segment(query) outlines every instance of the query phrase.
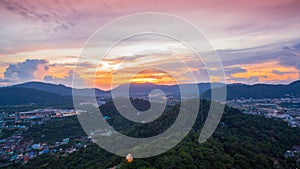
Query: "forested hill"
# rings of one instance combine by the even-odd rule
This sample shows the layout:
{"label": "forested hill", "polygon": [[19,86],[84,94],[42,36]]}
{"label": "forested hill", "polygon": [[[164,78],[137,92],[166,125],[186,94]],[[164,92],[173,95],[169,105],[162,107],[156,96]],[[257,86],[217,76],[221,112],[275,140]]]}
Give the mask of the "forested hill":
{"label": "forested hill", "polygon": [[73,99],[69,96],[64,96],[39,90],[26,88],[14,87],[2,87],[0,90],[1,95],[0,98],[0,106],[6,105],[10,105],[10,106],[14,105],[35,104],[51,105],[62,104],[71,104]]}
{"label": "forested hill", "polygon": [[[87,88],[81,89],[74,89],[66,86],[40,82],[29,82],[25,83],[7,87],[0,87],[1,96],[0,97],[0,105],[14,105],[36,103],[36,104],[45,103],[51,103],[69,100],[68,101],[72,101],[71,97],[72,93],[72,90],[76,91],[76,94],[80,95],[85,96],[90,93],[95,91],[95,94],[102,97],[110,97],[110,91],[105,91],[98,89]],[[296,81],[292,83],[287,85],[255,84],[256,85],[237,84],[231,84],[227,85],[227,99],[237,99],[246,98],[244,99],[253,98],[253,99],[270,98],[300,97],[300,81]],[[171,86],[150,84],[146,83],[147,84],[132,84],[130,88],[130,93],[131,97],[143,95],[148,95],[152,90],[156,89],[160,89],[164,91],[167,95],[176,96],[180,94],[178,86],[175,85]],[[203,99],[210,99],[211,93],[211,84],[207,83],[199,83],[198,86]],[[224,84],[219,83],[215,83],[214,86],[215,90],[221,90]],[[117,88],[121,89],[127,85],[122,85]],[[191,91],[190,95],[193,96],[193,91]],[[188,86],[189,84],[183,84]]]}
{"label": "forested hill", "polygon": [[76,93],[82,95],[88,95],[85,93],[90,93],[91,91],[95,91],[96,93],[97,94],[102,95],[107,94],[107,92],[96,88],[85,88],[79,89],[73,88],[60,84],[54,84],[50,83],[38,82],[32,81],[34,82],[28,82],[11,86],[12,87],[16,87],[32,89],[43,91],[45,92],[57,94],[65,96],[71,96],[72,94],[72,90],[76,90]]}
{"label": "forested hill", "polygon": [[[275,98],[296,97],[300,97],[300,80],[294,82],[287,85],[283,85],[259,84],[251,85],[241,84],[237,84],[227,85],[227,100],[244,98],[245,99],[253,98],[254,99],[271,98],[271,99]],[[210,99],[211,97],[211,90],[207,90],[202,96],[206,99]],[[221,88],[215,88],[215,90],[224,90]]]}
{"label": "forested hill", "polygon": [[[131,163],[127,163],[124,157],[120,157],[109,153],[94,144],[89,145],[87,148],[82,148],[77,152],[66,156],[44,155],[30,161],[26,165],[15,164],[8,167],[11,168],[22,168],[26,169],[39,168],[54,168],[58,169],[69,168],[98,168],[103,169],[113,167],[124,169],[134,169],[138,168],[149,169],[202,169],[206,168],[213,169],[230,169],[234,168],[239,169],[252,169],[291,168],[296,168],[296,159],[287,159],[283,155],[287,150],[300,143],[300,128],[291,128],[284,122],[280,120],[267,119],[261,116],[256,116],[243,114],[236,109],[226,107],[225,112],[218,127],[211,138],[203,144],[199,144],[198,138],[209,108],[209,102],[202,101],[199,114],[193,129],[183,141],[175,147],[168,151],[160,155],[149,158],[141,159],[136,159]],[[135,137],[139,135],[147,136],[159,134],[169,127],[176,118],[179,106],[175,106],[169,108],[160,118],[148,124],[138,124],[124,125],[118,130],[126,135]],[[112,102],[102,106],[101,109],[111,116],[109,123],[117,127],[119,123],[124,122],[119,114],[118,116]],[[49,133],[56,135],[54,131],[58,131],[69,127],[70,122],[66,123],[59,121],[59,125],[56,125],[56,121],[52,120],[48,126],[52,126],[51,130],[47,129],[40,129],[40,135],[44,135],[46,139]],[[67,121],[74,120],[72,127],[72,131],[80,131],[81,128],[76,118],[68,118]],[[142,104],[141,101],[133,100],[137,107]],[[28,131],[35,131],[32,128]],[[68,137],[72,138],[72,134]],[[55,139],[55,136],[50,137]],[[54,127],[59,126],[59,128]]]}

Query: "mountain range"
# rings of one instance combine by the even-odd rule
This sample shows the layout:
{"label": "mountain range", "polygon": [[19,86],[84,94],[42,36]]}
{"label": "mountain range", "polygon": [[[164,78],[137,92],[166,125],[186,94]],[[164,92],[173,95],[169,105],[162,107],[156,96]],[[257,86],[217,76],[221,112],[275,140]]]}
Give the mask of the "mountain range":
{"label": "mountain range", "polygon": [[[40,82],[28,82],[20,84],[19,84],[11,86],[11,87],[22,88],[33,89],[43,91],[45,92],[57,94],[65,96],[71,96],[72,94],[72,88],[61,84],[56,84]],[[99,95],[108,93],[109,92],[96,88],[90,88],[78,89],[74,88],[78,94],[84,95],[85,92],[94,91],[95,89],[95,93]]]}
{"label": "mountain range", "polygon": [[[227,90],[227,100],[238,99],[251,99],[249,98],[255,99],[259,99],[268,98],[272,99],[276,98],[295,97],[300,97],[300,80],[298,80],[286,85],[280,84],[275,85],[273,84],[256,84],[252,85],[242,84],[234,84],[228,85],[226,86]],[[202,97],[209,100],[211,95],[211,89],[209,89],[203,93]],[[222,88],[217,88],[214,90],[222,90]]]}
{"label": "mountain range", "polygon": [[[180,96],[180,91],[178,85],[159,85],[150,83],[136,84],[127,84],[121,85],[109,91],[106,91],[95,88],[73,89],[64,85],[39,82],[28,82],[20,84],[11,86],[4,87],[0,87],[0,105],[14,105],[36,103],[44,103],[61,102],[66,100],[71,101],[72,99],[72,90],[75,90],[78,95],[86,96],[86,93],[95,92],[96,96],[103,97],[111,97],[111,91],[126,91],[127,88],[129,88],[129,92],[131,97],[138,96],[145,96],[149,94],[152,90],[157,89],[164,91],[167,96]],[[227,91],[227,100],[235,99],[248,98],[258,99],[263,98],[272,98],[295,97],[300,97],[300,80],[299,80],[286,85],[280,84],[276,85],[270,84],[257,84],[253,85],[241,84],[230,84],[226,85]],[[211,87],[212,85],[217,90],[221,90],[225,85],[221,83],[198,83],[199,93],[204,99],[210,99]],[[187,87],[193,84],[181,84]],[[188,94],[192,96],[194,91],[192,91]],[[120,93],[121,96],[125,93]]]}

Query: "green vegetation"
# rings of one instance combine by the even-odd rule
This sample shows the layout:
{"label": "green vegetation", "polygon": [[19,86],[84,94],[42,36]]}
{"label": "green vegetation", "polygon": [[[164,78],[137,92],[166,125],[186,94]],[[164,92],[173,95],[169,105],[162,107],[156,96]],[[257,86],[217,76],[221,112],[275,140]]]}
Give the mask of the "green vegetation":
{"label": "green vegetation", "polygon": [[[78,168],[106,168],[114,166],[128,169],[132,168],[149,169],[203,169],[208,168],[217,169],[236,168],[234,169],[251,168],[259,169],[274,168],[296,168],[296,164],[294,160],[286,160],[283,156],[284,152],[296,144],[300,144],[300,128],[290,128],[284,122],[271,119],[267,119],[261,116],[256,116],[243,114],[236,109],[226,107],[220,124],[210,139],[203,144],[199,144],[198,139],[203,123],[202,118],[205,119],[209,106],[209,102],[202,101],[199,116],[193,128],[186,138],[179,144],[167,152],[154,157],[143,159],[136,159],[131,163],[127,163],[124,158],[109,153],[94,144],[90,144],[86,149],[82,148],[78,151],[65,157],[60,157],[48,155],[39,156],[39,157],[22,166],[15,164],[7,168],[53,168],[57,169]],[[31,127],[30,134],[35,139],[54,140],[55,136],[58,140],[64,137],[68,137],[72,135],[78,135],[73,130],[79,130],[78,123],[74,123],[75,119],[68,119],[61,121],[50,121],[49,125],[47,124],[35,129]],[[179,105],[167,110],[161,117],[150,124],[133,124],[129,126],[125,125],[120,131],[133,136],[143,135],[145,136],[158,134],[157,131],[161,132],[169,126],[176,117],[177,114]],[[109,103],[101,109],[105,109],[107,114],[111,114],[112,119],[110,123],[118,123],[125,122],[116,113],[112,103]],[[40,138],[42,133],[44,133],[44,137]],[[67,126],[73,129],[66,129]],[[161,125],[161,129],[156,127]],[[35,135],[35,132],[41,132]],[[52,135],[51,137],[45,135]]]}
{"label": "green vegetation", "polygon": [[55,118],[40,125],[34,125],[27,130],[29,131],[26,131],[25,136],[34,140],[34,142],[47,142],[51,144],[52,142],[52,144],[63,139],[67,137],[72,138],[74,138],[86,135],[82,129],[78,121],[76,116],[71,116],[69,117],[59,118]]}
{"label": "green vegetation", "polygon": [[26,105],[34,103],[37,104],[48,104],[50,105],[58,103],[72,103],[72,99],[69,95],[69,97],[51,93],[46,92],[38,90],[26,88],[10,87],[2,87],[0,90],[1,95],[0,100],[0,104],[1,106],[10,105]]}
{"label": "green vegetation", "polygon": [[[299,97],[300,95],[300,82],[299,80],[287,85],[281,85],[261,84],[249,85],[243,84],[239,84],[227,85],[227,98],[228,100],[245,98],[246,99],[251,98],[255,99],[270,98],[276,98],[295,97]],[[210,99],[211,97],[211,89],[210,89],[203,93],[203,98]],[[221,88],[216,88],[213,90],[224,90]]]}
{"label": "green vegetation", "polygon": [[15,129],[0,129],[0,139],[4,139],[10,136],[16,131],[18,130]]}

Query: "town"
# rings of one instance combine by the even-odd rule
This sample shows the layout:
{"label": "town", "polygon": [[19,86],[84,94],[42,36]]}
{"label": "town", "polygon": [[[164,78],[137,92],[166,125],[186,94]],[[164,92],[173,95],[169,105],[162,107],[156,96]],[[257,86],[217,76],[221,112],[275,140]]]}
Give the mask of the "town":
{"label": "town", "polygon": [[[54,142],[49,142],[39,141],[26,137],[24,133],[31,127],[36,125],[38,126],[47,123],[52,119],[62,119],[78,115],[85,112],[85,111],[70,109],[60,109],[47,108],[43,109],[38,109],[20,112],[10,113],[4,112],[0,113],[0,128],[1,132],[0,147],[0,167],[7,166],[14,163],[22,163],[26,164],[28,161],[45,154],[59,156],[65,156],[74,152],[79,151],[80,148],[86,148],[91,143],[95,142],[90,136],[84,135],[73,138],[66,137],[62,139],[58,139]],[[227,100],[226,105],[236,108],[247,114],[263,116],[266,118],[270,118],[282,120],[287,123],[288,126],[293,127],[300,127],[300,116],[298,112],[300,111],[300,98],[293,98],[269,99],[245,99]],[[290,158],[298,158],[299,151],[299,146],[295,145],[291,150],[287,150],[283,157]],[[90,135],[100,134],[104,136],[111,136],[114,131],[107,129],[103,130],[99,130],[91,132]],[[168,105],[174,105],[180,101],[173,96],[172,98],[168,100]],[[110,120],[110,116],[104,116],[104,120]],[[107,102],[102,101],[101,104],[105,104]]]}
{"label": "town", "polygon": [[25,137],[25,133],[28,129],[30,127],[34,125],[40,125],[48,121],[53,118],[65,118],[79,114],[83,112],[73,110],[55,109],[37,109],[32,111],[11,113],[2,112],[0,115],[0,137],[1,135],[0,144],[0,167],[4,167],[13,163],[27,163],[30,159],[34,159],[38,156],[45,154],[64,156],[79,150],[79,148],[85,148],[88,144],[92,142],[91,138],[85,135],[76,138],[72,138],[73,140],[67,137],[61,140],[58,140],[54,143],[49,144],[48,142],[38,142],[30,138]]}
{"label": "town", "polygon": [[243,113],[247,114],[258,115],[262,115],[268,118],[281,119],[286,122],[291,127],[300,127],[300,114],[299,116],[300,108],[300,98],[294,97],[290,98],[270,99],[245,99],[229,100],[226,104],[232,107],[240,109]]}

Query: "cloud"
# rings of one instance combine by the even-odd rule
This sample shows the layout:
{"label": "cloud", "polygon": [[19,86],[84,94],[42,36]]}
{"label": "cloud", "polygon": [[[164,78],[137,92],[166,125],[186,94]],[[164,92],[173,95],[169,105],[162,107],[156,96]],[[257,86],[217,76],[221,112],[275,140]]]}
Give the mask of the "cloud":
{"label": "cloud", "polygon": [[300,71],[300,67],[299,62],[300,64],[300,55],[292,54],[287,55],[289,54],[285,55],[283,55],[278,58],[280,59],[278,59],[281,65],[294,67],[299,71]]}
{"label": "cloud", "polygon": [[47,65],[45,65],[44,68],[45,71],[48,71],[49,70],[49,66]]}
{"label": "cloud", "polygon": [[0,78],[0,83],[5,83],[12,82],[10,80],[6,79]]}
{"label": "cloud", "polygon": [[[50,64],[48,60],[38,59],[28,59],[20,63],[14,64],[9,64],[7,68],[4,71],[4,77],[0,77],[0,85],[8,85],[30,81],[45,81],[60,84],[64,84],[72,87],[72,81],[75,79],[78,84],[75,84],[77,87],[84,84],[84,79],[82,79],[78,73],[73,74],[73,69],[76,63],[56,64]],[[92,64],[87,62],[83,62],[78,64],[80,70],[85,70],[89,68]]]}
{"label": "cloud", "polygon": [[11,81],[7,79],[0,78],[0,85],[8,85]]}
{"label": "cloud", "polygon": [[[45,81],[58,84],[63,84],[68,86],[72,86],[77,87],[84,86],[84,80],[77,74],[72,71],[69,71],[67,75],[61,78],[60,77],[56,77],[52,75],[45,75],[43,79]],[[75,83],[77,84],[72,84]]]}
{"label": "cloud", "polygon": [[290,74],[296,73],[291,71],[287,72],[284,72],[276,70],[272,70],[272,73],[279,75],[283,75]]}
{"label": "cloud", "polygon": [[[36,8],[46,8],[49,4],[46,4],[38,2],[26,2],[26,0],[22,2],[2,0],[0,3],[6,10],[10,11],[19,15],[27,19],[34,21],[39,21],[44,23],[45,24],[54,26],[54,30],[57,31],[60,29],[64,29],[67,30],[76,25],[75,24],[74,22],[66,21],[64,22],[60,20],[59,15],[66,15],[66,9],[65,11],[61,8],[53,8],[50,10],[39,10]],[[55,5],[58,5],[56,4],[51,2],[50,4]]]}
{"label": "cloud", "polygon": [[41,65],[46,64],[49,62],[46,60],[32,59],[28,59],[23,62],[22,62],[15,64],[10,64],[8,68],[5,70],[4,75],[4,79],[10,81],[26,81],[35,79],[35,77],[34,72],[38,70],[38,66]]}
{"label": "cloud", "polygon": [[248,78],[235,78],[233,77],[231,78],[237,82],[242,83],[246,83],[251,84],[259,82],[259,77],[257,76],[252,76]]}
{"label": "cloud", "polygon": [[300,51],[298,51],[297,46],[299,43],[300,39],[299,39],[291,41],[277,43],[275,44],[265,45],[252,48],[239,49],[235,50],[228,50],[218,51],[219,54],[222,62],[225,67],[239,65],[257,64],[274,61],[278,61],[280,65],[284,66],[293,67],[299,70],[300,70]]}
{"label": "cloud", "polygon": [[237,67],[235,68],[227,68],[225,69],[225,73],[228,75],[230,75],[238,73],[243,73],[247,72],[247,70],[242,68]]}
{"label": "cloud", "polygon": [[[2,20],[1,30],[3,43],[0,48],[0,53],[16,53],[21,51],[36,50],[37,47],[45,49],[54,48],[81,46],[94,31],[108,22],[119,17],[138,12],[151,11],[159,11],[176,15],[185,18],[193,23],[200,28],[215,43],[217,48],[229,48],[239,46],[239,47],[252,46],[273,42],[278,38],[290,38],[298,35],[300,6],[299,1],[289,0],[279,0],[275,2],[271,0],[265,1],[261,1],[253,3],[249,1],[241,3],[235,0],[230,0],[225,2],[188,0],[188,2],[177,0],[171,2],[165,1],[158,3],[153,0],[148,1],[140,0],[142,1],[130,0],[125,2],[121,1],[89,0],[91,1],[75,0],[55,0],[41,1],[25,0],[19,1],[1,0],[0,4]],[[126,23],[123,28],[134,27],[137,25],[131,25]],[[255,38],[261,35],[266,38]],[[16,36],[19,40],[15,41]],[[171,26],[167,23],[166,26]]]}
{"label": "cloud", "polygon": [[56,83],[60,83],[64,84],[65,82],[69,82],[68,83],[72,81],[73,75],[73,71],[69,71],[67,75],[66,76],[61,78],[53,76],[54,75],[45,75],[43,80],[48,81],[54,82]]}
{"label": "cloud", "polygon": [[92,63],[88,62],[77,62],[79,63],[74,62],[70,62],[68,63],[56,63],[50,64],[47,66],[54,67],[52,66],[56,67],[55,66],[72,67],[76,67],[74,66],[79,67],[88,68],[92,67],[96,67],[96,65]]}
{"label": "cloud", "polygon": [[298,43],[293,46],[295,49],[300,49],[300,43]]}

